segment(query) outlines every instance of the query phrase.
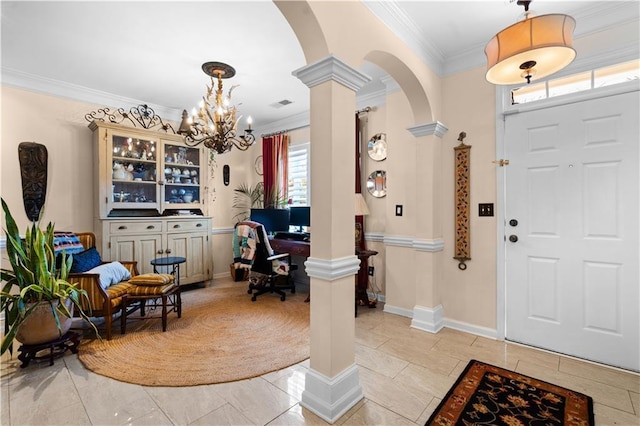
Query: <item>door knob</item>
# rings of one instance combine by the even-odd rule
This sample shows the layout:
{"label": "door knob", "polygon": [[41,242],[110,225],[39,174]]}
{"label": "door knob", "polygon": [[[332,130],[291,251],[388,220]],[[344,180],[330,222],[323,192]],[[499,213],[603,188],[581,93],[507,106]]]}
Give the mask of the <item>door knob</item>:
{"label": "door knob", "polygon": [[517,242],[518,241],[518,237],[515,235],[510,235],[509,237],[509,241],[513,243]]}
{"label": "door knob", "polygon": [[512,219],[509,221],[509,225],[514,227],[518,225],[518,221],[516,219]]}

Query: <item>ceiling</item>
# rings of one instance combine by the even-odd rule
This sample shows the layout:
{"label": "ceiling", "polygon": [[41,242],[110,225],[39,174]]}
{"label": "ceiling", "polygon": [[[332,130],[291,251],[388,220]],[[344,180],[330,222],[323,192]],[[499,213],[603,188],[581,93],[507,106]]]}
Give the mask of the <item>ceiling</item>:
{"label": "ceiling", "polygon": [[[261,129],[297,116],[306,116],[309,106],[309,89],[290,73],[305,65],[304,56],[292,30],[272,1],[223,1],[189,2],[152,1],[135,2],[119,1],[107,2],[5,1],[1,3],[2,57],[2,79],[4,83],[52,93],[102,105],[125,105],[150,104],[165,119],[179,121],[179,111],[195,106],[204,93],[208,78],[201,70],[202,63],[209,61],[225,62],[236,68],[236,77],[225,82],[225,92],[233,85],[240,85],[233,91],[233,100],[243,115],[252,115],[256,128]],[[365,1],[366,5],[410,46],[441,76],[484,65],[484,44],[499,30],[517,21],[524,9],[509,0],[495,1]],[[537,0],[530,6],[537,14],[568,13],[577,19],[576,38],[619,19],[629,19],[628,6],[623,17],[605,12],[620,10],[618,1],[551,1]],[[375,79],[362,92],[380,87],[379,79],[385,74],[372,64],[365,64],[361,70]],[[285,100],[292,102],[284,107],[279,103]]]}

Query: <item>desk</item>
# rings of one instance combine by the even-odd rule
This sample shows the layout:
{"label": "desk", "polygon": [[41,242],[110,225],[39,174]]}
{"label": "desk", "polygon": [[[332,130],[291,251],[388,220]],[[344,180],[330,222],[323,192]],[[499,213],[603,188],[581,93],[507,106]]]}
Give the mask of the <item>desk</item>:
{"label": "desk", "polygon": [[307,258],[310,256],[310,249],[311,243],[306,241],[291,240],[285,239],[276,239],[274,238],[269,240],[271,246],[273,250],[277,253],[288,253],[294,256],[301,256]]}

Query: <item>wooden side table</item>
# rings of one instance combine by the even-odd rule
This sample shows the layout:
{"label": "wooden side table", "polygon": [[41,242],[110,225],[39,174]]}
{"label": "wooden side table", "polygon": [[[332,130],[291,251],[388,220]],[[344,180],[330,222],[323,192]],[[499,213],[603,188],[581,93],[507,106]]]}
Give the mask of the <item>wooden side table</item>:
{"label": "wooden side table", "polygon": [[378,254],[378,252],[373,250],[358,250],[355,252],[360,260],[360,265],[356,280],[355,315],[357,316],[358,305],[367,306],[373,309],[376,305],[375,302],[370,302],[367,294],[368,282],[368,258]]}
{"label": "wooden side table", "polygon": [[150,308],[154,309],[158,307],[162,308],[161,316],[162,320],[162,331],[166,332],[168,313],[176,312],[178,318],[181,318],[181,287],[176,283],[167,285],[171,287],[167,291],[166,286],[136,286],[140,291],[135,288],[123,296],[122,303],[121,326],[121,334],[125,334],[126,330],[127,312],[127,306],[131,303],[140,302],[140,319],[152,319],[158,317],[145,317],[145,308]]}
{"label": "wooden side table", "polygon": [[166,267],[171,269],[168,273],[174,275],[176,284],[179,286],[180,284],[179,280],[180,278],[180,264],[187,262],[184,257],[179,257],[175,256],[173,257],[162,257],[151,260],[150,262],[153,267],[153,273],[160,273],[157,268],[160,267]]}

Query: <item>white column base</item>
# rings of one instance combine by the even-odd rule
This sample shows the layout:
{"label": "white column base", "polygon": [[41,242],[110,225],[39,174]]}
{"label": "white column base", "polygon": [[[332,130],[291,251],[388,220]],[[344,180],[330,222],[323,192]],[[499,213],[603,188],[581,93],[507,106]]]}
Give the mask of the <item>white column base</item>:
{"label": "white column base", "polygon": [[305,378],[305,389],[302,394],[301,405],[332,425],[336,421],[363,398],[362,388],[360,384],[357,365],[353,364],[332,379],[312,369],[307,372]]}
{"label": "white column base", "polygon": [[410,327],[433,333],[436,333],[444,327],[443,310],[442,304],[432,308],[415,305],[413,312],[413,318]]}

